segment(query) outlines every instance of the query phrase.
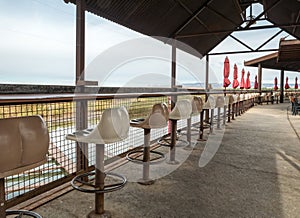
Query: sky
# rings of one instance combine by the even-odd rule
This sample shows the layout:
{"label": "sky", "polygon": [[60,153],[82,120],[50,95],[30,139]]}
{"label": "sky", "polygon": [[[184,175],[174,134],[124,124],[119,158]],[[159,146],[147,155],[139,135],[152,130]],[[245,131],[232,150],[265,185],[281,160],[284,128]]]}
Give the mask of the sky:
{"label": "sky", "polygon": [[[0,0],[0,83],[31,84],[75,85],[75,5],[67,4],[62,0],[18,0],[12,1]],[[171,49],[168,45],[91,14],[86,12],[86,52],[85,69],[86,79],[98,81],[100,86],[159,86],[170,87],[171,57]],[[181,51],[177,51],[177,84],[198,83],[205,83],[205,58],[200,59],[187,54]],[[237,37],[252,47],[256,48],[279,30],[277,29],[260,31],[232,33]],[[257,68],[243,66],[244,61],[259,57],[268,53],[246,54],[228,55],[231,68],[230,81],[233,76],[233,65],[237,64],[239,73],[243,68],[250,73],[251,82],[257,73]],[[222,83],[223,75],[223,63],[226,55],[209,56],[210,83]],[[220,52],[247,49],[229,37],[210,52]],[[280,77],[280,71],[263,69],[263,83],[273,83],[274,77]],[[278,48],[279,39],[288,35],[287,33],[282,33],[263,48]],[[293,72],[286,72],[292,84],[298,73]],[[261,7],[257,5],[254,9],[255,13],[260,13]]]}

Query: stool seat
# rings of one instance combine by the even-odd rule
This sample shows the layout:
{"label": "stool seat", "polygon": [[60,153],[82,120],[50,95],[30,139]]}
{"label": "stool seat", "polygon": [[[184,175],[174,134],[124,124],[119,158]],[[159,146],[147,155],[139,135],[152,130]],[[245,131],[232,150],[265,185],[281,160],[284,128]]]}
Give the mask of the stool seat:
{"label": "stool seat", "polygon": [[169,118],[171,120],[177,120],[186,119],[190,118],[192,111],[192,106],[190,101],[186,99],[181,99],[176,102],[175,106],[171,112],[170,111]]}
{"label": "stool seat", "polygon": [[197,115],[201,113],[203,109],[203,102],[201,98],[202,97],[194,96],[192,102],[192,116]]}
{"label": "stool seat", "polygon": [[[47,156],[49,145],[49,135],[48,130],[44,121],[41,116],[28,116],[26,117],[9,118],[1,119],[0,120],[0,183],[5,186],[4,178],[10,176],[35,168],[47,162]],[[8,210],[5,212],[6,203],[0,201],[0,217],[5,217],[5,215],[14,215],[18,214],[17,218],[25,215],[38,218],[41,218],[41,216],[33,212],[21,210],[18,211],[14,210]],[[5,192],[0,192],[0,199],[5,199]]]}
{"label": "stool seat", "polygon": [[208,96],[208,98],[206,102],[204,103],[203,108],[204,109],[214,109],[216,104],[215,99],[213,96]]}
{"label": "stool seat", "polygon": [[160,103],[153,105],[151,113],[145,118],[140,118],[131,120],[130,122],[130,126],[138,128],[148,129],[152,129],[163,128],[167,126],[167,122],[169,118],[169,114],[167,105],[164,103]]}
{"label": "stool seat", "polygon": [[108,144],[124,140],[128,137],[129,127],[129,116],[127,111],[125,107],[118,108],[113,108],[107,109],[103,112],[102,117],[100,121],[94,129],[89,129],[81,130],[66,136],[66,139],[84,143],[104,144]]}
{"label": "stool seat", "polygon": [[216,101],[216,108],[220,108],[224,107],[225,103],[225,100],[223,96],[217,96]]}

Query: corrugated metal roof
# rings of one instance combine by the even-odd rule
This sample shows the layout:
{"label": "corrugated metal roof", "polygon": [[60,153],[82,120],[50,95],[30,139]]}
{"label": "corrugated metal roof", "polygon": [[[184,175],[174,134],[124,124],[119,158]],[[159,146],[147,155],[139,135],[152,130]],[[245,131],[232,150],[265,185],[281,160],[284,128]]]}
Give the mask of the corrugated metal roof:
{"label": "corrugated metal roof", "polygon": [[[240,25],[243,21],[241,14],[242,10],[248,5],[241,7],[237,0],[161,0],[128,0],[124,1],[116,0],[87,0],[86,10],[90,12],[141,33],[151,36],[157,36],[171,38],[181,34],[192,34],[196,32],[208,32],[226,29],[232,30],[231,32],[205,35],[195,37],[181,38],[178,40],[190,46],[196,50],[202,55],[206,55],[210,51]],[[77,0],[68,0],[75,4]]]}
{"label": "corrugated metal roof", "polygon": [[[180,41],[190,46],[199,52],[203,56],[208,53],[224,39],[243,23],[244,10],[252,3],[261,2],[267,10],[267,19],[271,22],[277,25],[283,25],[299,23],[300,15],[300,0],[207,0],[125,0],[87,0],[86,10],[97,15],[110,20],[131,29],[146,35],[172,38],[176,38]],[[289,33],[300,40],[300,27],[293,26],[283,28]],[[201,33],[196,36],[190,37],[179,37],[183,35],[192,35],[196,33]],[[71,3],[76,4],[76,0],[64,0]]]}

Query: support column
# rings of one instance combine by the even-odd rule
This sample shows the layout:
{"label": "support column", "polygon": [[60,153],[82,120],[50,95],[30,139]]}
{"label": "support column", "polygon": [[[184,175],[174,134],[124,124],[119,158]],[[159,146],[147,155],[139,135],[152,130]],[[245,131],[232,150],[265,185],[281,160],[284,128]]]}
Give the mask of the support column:
{"label": "support column", "polygon": [[282,68],[280,75],[280,103],[283,103],[284,101],[284,71]]}
{"label": "support column", "polygon": [[262,80],[262,68],[260,63],[258,66],[258,91],[261,95]]}
{"label": "support column", "polygon": [[[86,0],[76,0],[76,86],[79,80],[84,80],[85,74],[84,76],[85,60],[85,16]],[[87,101],[76,101],[76,129],[78,130],[87,129]],[[77,171],[86,170],[88,166],[88,158],[84,155],[88,154],[87,148],[87,144],[81,143],[77,143],[76,149],[77,155],[76,159]],[[84,86],[78,86],[77,89],[79,93],[84,93]]]}
{"label": "support column", "polygon": [[[177,164],[180,163],[175,160],[176,149],[177,131],[177,120],[171,120],[171,136],[170,155],[170,160],[166,162],[170,164]],[[172,91],[176,91],[176,41],[177,40],[173,39],[172,46],[172,57],[171,70],[172,70],[171,85]],[[176,95],[172,95],[171,98],[171,109],[172,111],[175,106],[175,104],[177,100],[177,96]]]}
{"label": "support column", "polygon": [[[208,93],[209,89],[208,91],[209,85],[209,56],[207,53],[206,58],[206,67],[205,86],[206,93],[205,98],[205,103],[208,99]],[[209,120],[209,113],[205,113],[205,120],[208,124]]]}

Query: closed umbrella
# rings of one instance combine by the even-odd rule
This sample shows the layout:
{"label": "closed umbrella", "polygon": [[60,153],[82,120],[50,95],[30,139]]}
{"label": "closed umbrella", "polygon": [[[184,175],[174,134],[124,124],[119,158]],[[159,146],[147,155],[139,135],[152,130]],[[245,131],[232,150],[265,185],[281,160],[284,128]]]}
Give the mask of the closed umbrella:
{"label": "closed umbrella", "polygon": [[231,83],[229,79],[228,79],[230,71],[230,66],[228,57],[226,56],[224,63],[224,70],[223,68],[224,80],[223,87],[225,87],[225,88],[229,86]]}
{"label": "closed umbrella", "polygon": [[244,89],[245,87],[245,83],[244,76],[245,72],[244,69],[242,69],[241,76],[240,89]]}
{"label": "closed umbrella", "polygon": [[289,89],[290,87],[288,83],[288,77],[286,77],[285,89]]}
{"label": "closed umbrella", "polygon": [[296,78],[295,76],[295,89],[298,89],[298,81],[297,83],[298,79],[297,76]]}
{"label": "closed umbrella", "polygon": [[239,85],[239,83],[237,79],[238,77],[238,69],[236,64],[234,64],[234,77],[233,84],[232,85],[235,90]]}
{"label": "closed umbrella", "polygon": [[274,82],[274,91],[277,91],[278,89],[278,84],[277,86],[278,82],[277,77],[275,77]]}
{"label": "closed umbrella", "polygon": [[258,86],[257,75],[255,76],[254,89],[258,89]]}
{"label": "closed umbrella", "polygon": [[250,77],[250,73],[248,70],[246,81],[245,87],[246,89],[250,89],[251,88]]}

